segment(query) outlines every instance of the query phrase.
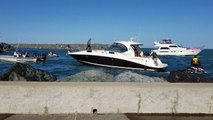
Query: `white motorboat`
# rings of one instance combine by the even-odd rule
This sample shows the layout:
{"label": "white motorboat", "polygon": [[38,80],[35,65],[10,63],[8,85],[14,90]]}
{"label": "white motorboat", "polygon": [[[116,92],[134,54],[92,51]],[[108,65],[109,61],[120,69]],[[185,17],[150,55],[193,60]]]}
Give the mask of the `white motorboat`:
{"label": "white motorboat", "polygon": [[153,52],[154,52],[158,55],[168,55],[183,56],[191,56],[199,54],[202,50],[201,48],[187,48],[180,46],[182,45],[173,44],[171,40],[169,39],[165,39],[163,40],[159,42],[160,41],[155,41],[154,44],[156,48],[157,46],[157,49],[154,49]]}
{"label": "white motorboat", "polygon": [[52,51],[48,53],[48,56],[51,57],[59,57],[59,56],[56,52]]}
{"label": "white motorboat", "polygon": [[92,65],[106,67],[120,68],[127,69],[141,70],[160,71],[165,71],[168,65],[161,62],[161,60],[159,58],[151,56],[144,56],[143,53],[139,47],[139,46],[143,44],[136,42],[135,42],[132,40],[128,41],[116,41],[108,48],[104,50],[93,50],[91,49],[90,40],[88,43],[90,44],[87,46],[87,50],[80,51],[74,52],[68,51],[68,55],[72,56],[74,58],[80,62],[80,63]]}
{"label": "white motorboat", "polygon": [[12,62],[37,62],[37,58],[31,57],[18,57],[7,55],[0,55],[0,60]]}
{"label": "white motorboat", "polygon": [[46,56],[47,55],[43,54],[40,56],[29,57],[27,52],[21,51],[15,51],[13,55],[0,55],[0,60],[2,61],[17,62],[43,62],[46,60]]}

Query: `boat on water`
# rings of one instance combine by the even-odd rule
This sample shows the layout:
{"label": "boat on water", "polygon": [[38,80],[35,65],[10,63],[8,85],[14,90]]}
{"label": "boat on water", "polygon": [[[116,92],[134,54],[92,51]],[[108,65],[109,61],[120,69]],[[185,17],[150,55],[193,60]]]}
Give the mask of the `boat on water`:
{"label": "boat on water", "polygon": [[90,39],[87,44],[87,46],[86,50],[74,52],[68,51],[68,54],[77,60],[81,63],[91,65],[106,67],[119,68],[127,69],[140,70],[159,71],[165,71],[168,65],[161,62],[161,60],[157,57],[150,56],[144,55],[139,46],[143,45],[142,43],[136,42],[132,39],[128,41],[115,41],[110,47],[105,49],[106,50],[92,50],[91,48]]}
{"label": "boat on water", "polygon": [[0,55],[0,60],[12,62],[36,62],[39,60],[37,58],[31,57],[17,57],[9,55]]}
{"label": "boat on water", "polygon": [[46,60],[46,56],[44,55],[43,55],[39,57],[38,56],[34,57],[29,57],[28,53],[23,51],[15,51],[13,55],[0,55],[0,60],[2,61],[17,62],[36,62],[40,61],[42,62]]}
{"label": "boat on water", "polygon": [[59,56],[56,52],[52,51],[51,50],[48,54],[49,57],[59,57]]}
{"label": "boat on water", "polygon": [[205,73],[205,71],[203,67],[201,66],[196,67],[194,66],[188,66],[186,69],[187,72],[192,73]]}
{"label": "boat on water", "polygon": [[191,48],[187,48],[180,46],[182,45],[173,44],[171,40],[172,39],[165,39],[161,41],[155,41],[154,44],[156,48],[157,46],[157,49],[154,49],[153,52],[154,52],[158,55],[167,55],[182,56],[191,56],[199,54],[202,50],[201,48],[194,48],[196,47]]}

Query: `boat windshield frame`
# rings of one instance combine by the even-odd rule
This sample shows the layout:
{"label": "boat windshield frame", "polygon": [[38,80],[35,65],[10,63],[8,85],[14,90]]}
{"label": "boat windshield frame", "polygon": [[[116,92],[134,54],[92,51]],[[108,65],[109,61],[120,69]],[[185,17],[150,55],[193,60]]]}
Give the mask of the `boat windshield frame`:
{"label": "boat windshield frame", "polygon": [[161,44],[172,44],[172,43],[171,39],[164,39],[159,42]]}
{"label": "boat windshield frame", "polygon": [[116,43],[114,43],[111,45],[109,45],[111,46],[105,49],[106,51],[110,51],[122,53],[128,51],[128,49],[124,44],[118,43],[114,42]]}

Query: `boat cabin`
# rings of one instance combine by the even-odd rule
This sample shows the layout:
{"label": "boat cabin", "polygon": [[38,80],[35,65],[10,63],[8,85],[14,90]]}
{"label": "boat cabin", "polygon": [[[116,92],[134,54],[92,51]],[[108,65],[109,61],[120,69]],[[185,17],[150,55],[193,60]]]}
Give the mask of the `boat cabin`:
{"label": "boat cabin", "polygon": [[143,45],[143,44],[131,41],[116,41],[108,48],[104,50],[111,51],[125,54],[129,56],[132,56],[139,57],[143,56],[143,52],[141,50],[140,46]]}

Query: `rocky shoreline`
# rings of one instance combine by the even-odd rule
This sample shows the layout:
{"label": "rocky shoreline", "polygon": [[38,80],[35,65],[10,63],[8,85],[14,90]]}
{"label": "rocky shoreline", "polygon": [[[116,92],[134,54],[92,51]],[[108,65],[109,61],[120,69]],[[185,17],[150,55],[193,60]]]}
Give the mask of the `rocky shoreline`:
{"label": "rocky shoreline", "polygon": [[[154,77],[149,77],[145,75],[142,76],[138,74],[129,72],[125,72],[115,76],[109,75],[111,74],[104,75],[105,73],[98,71],[99,72],[92,70],[87,70],[89,71],[84,71],[80,73],[62,78],[57,81],[63,82],[67,81],[84,82],[96,82],[96,80],[104,79],[100,82],[134,82],[151,83],[158,82],[163,83],[161,82],[180,83],[185,83],[183,82],[192,83],[202,83],[200,82],[209,83],[213,83],[212,79],[207,79],[185,71],[171,71],[167,78],[166,79],[162,78]],[[15,64],[2,74],[0,74],[0,81],[56,81],[57,79],[56,75],[55,75],[43,70],[33,68],[31,65],[22,63],[15,63]]]}
{"label": "rocky shoreline", "polygon": [[18,63],[16,63],[9,68],[5,73],[1,74],[0,75],[0,81],[56,81],[57,79],[56,75],[55,75],[43,70],[33,68],[32,66],[28,64],[20,63],[16,62]]}
{"label": "rocky shoreline", "polygon": [[5,43],[1,42],[0,45],[0,53],[14,50],[14,47],[12,45]]}

